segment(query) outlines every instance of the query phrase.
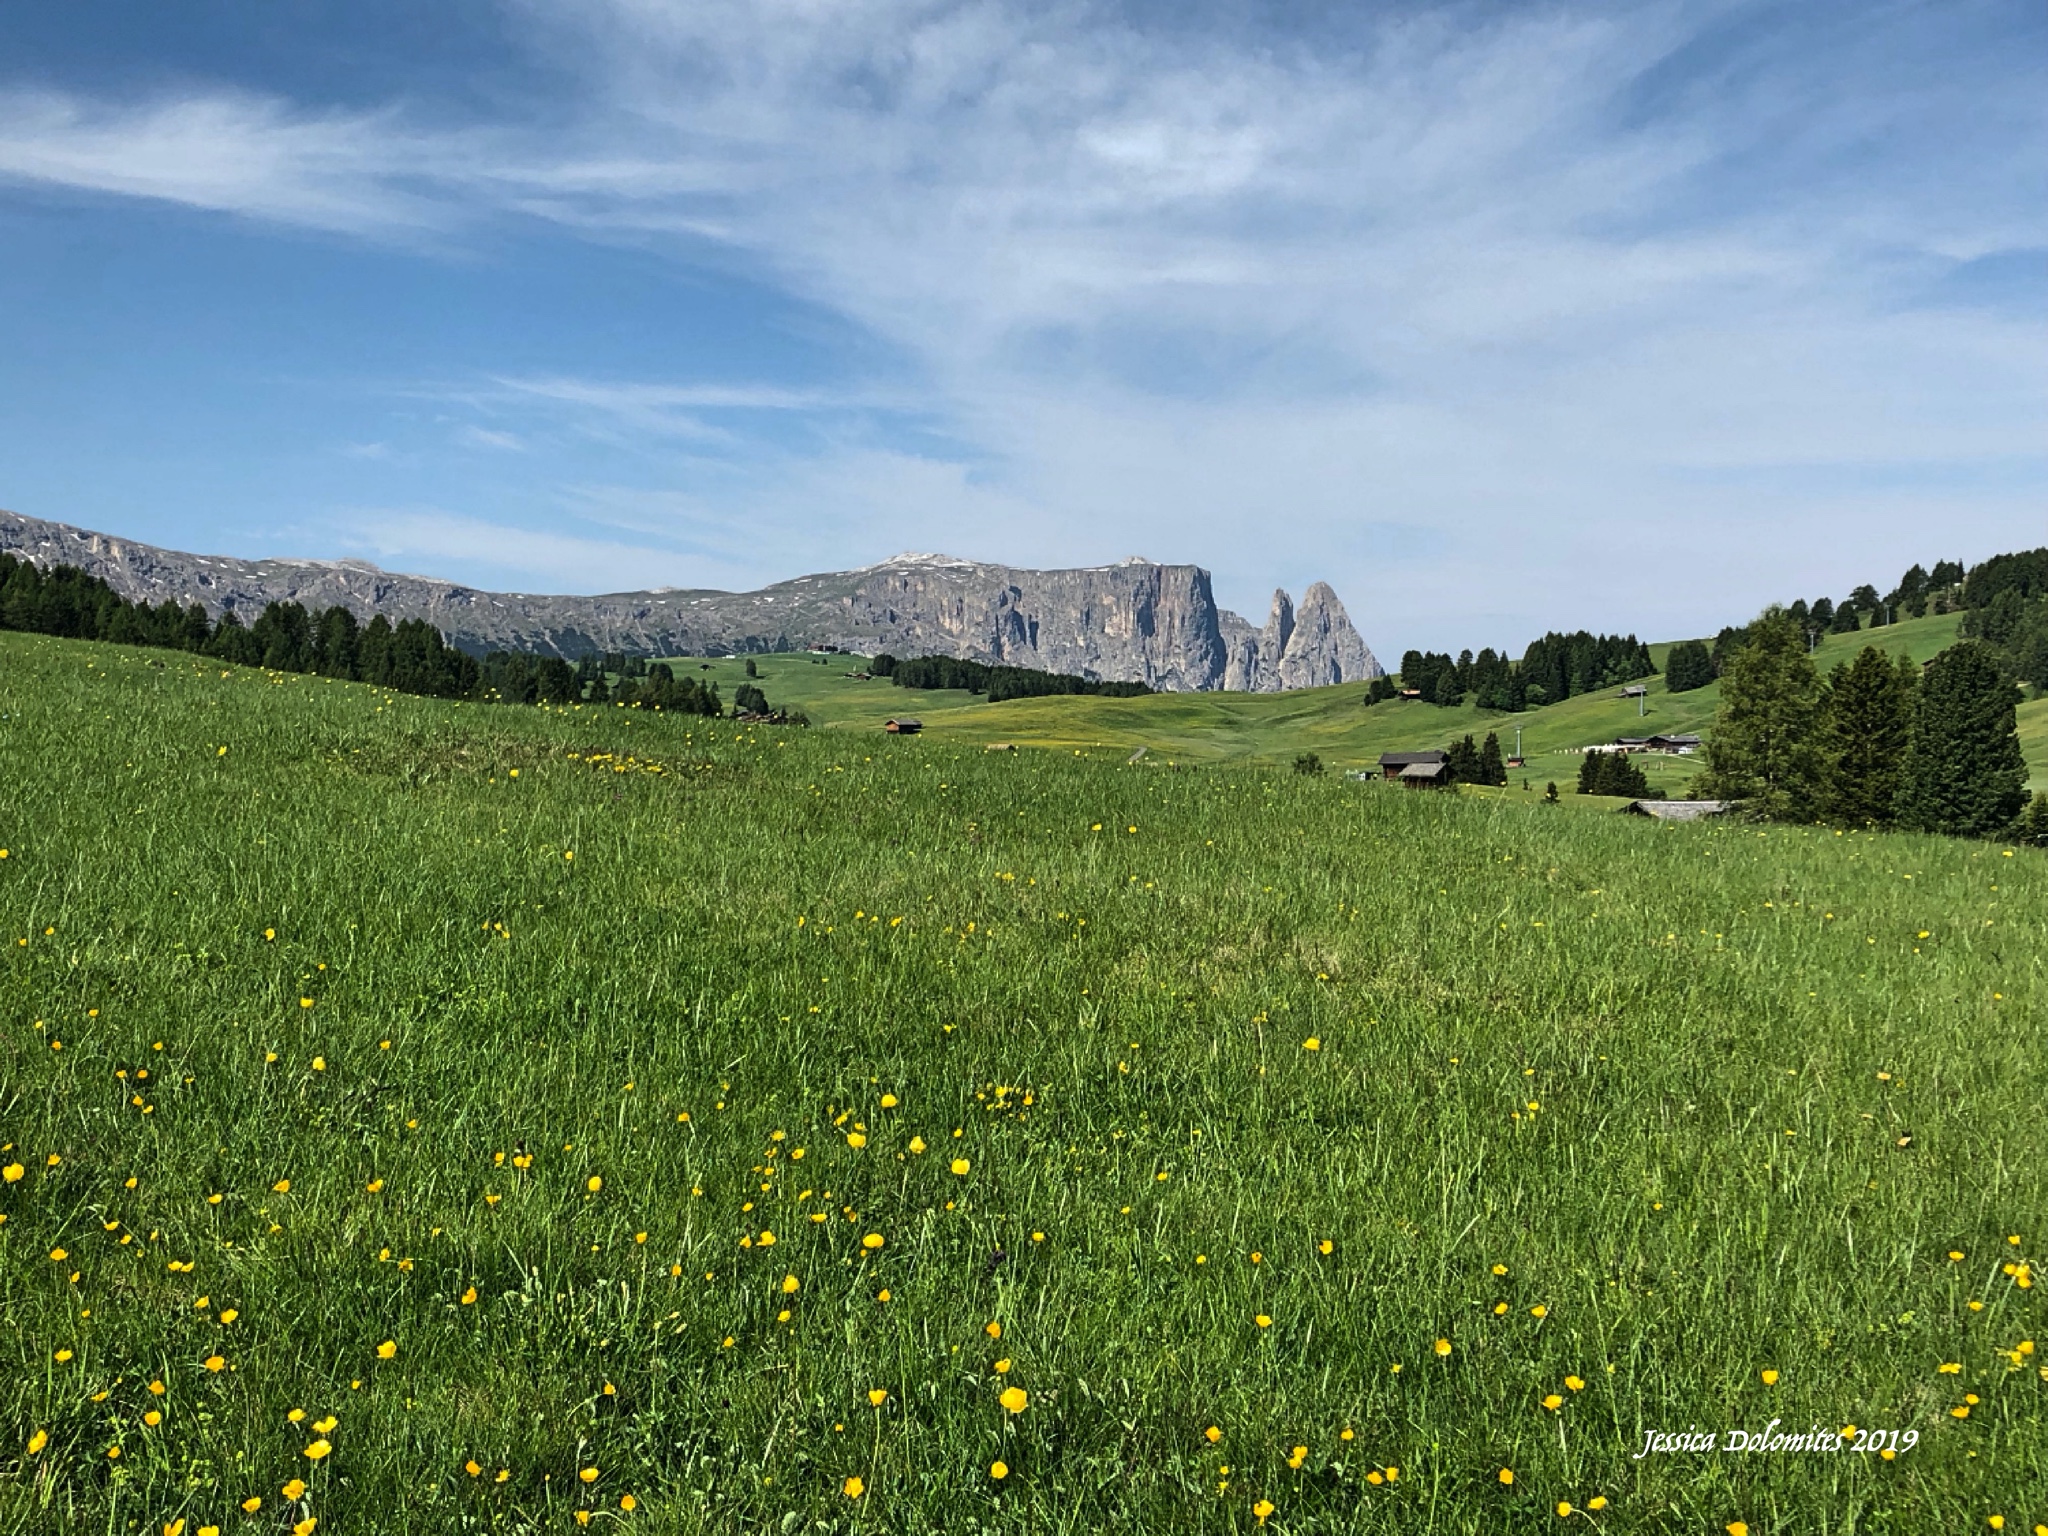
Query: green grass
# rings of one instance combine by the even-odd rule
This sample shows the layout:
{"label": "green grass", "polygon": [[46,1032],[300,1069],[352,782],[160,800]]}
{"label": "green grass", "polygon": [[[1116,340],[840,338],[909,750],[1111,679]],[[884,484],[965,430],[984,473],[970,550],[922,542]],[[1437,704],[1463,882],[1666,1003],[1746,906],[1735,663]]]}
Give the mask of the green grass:
{"label": "green grass", "polygon": [[[877,732],[890,715],[914,714],[932,736],[970,747],[1005,741],[1024,747],[1132,752],[1141,747],[1169,762],[1248,762],[1285,765],[1301,752],[1316,751],[1333,770],[1368,766],[1383,752],[1438,747],[1467,733],[1497,732],[1510,751],[1519,726],[1528,763],[1511,778],[1517,789],[1526,778],[1536,795],[1552,780],[1568,793],[1576,782],[1582,748],[1626,735],[1709,732],[1719,701],[1718,683],[1674,696],[1653,676],[1642,709],[1612,688],[1517,714],[1392,701],[1366,708],[1363,683],[1274,694],[1160,694],[1136,699],[1046,698],[992,704],[960,691],[904,691],[883,680],[855,682],[856,657],[755,656],[760,685],[774,703],[802,708],[819,727]],[[1813,658],[1823,672],[1868,644],[1923,661],[1954,641],[1960,617],[1948,614],[1822,640]],[[2037,788],[2048,788],[2048,699],[2022,709],[2022,740]],[[1653,787],[1680,796],[1701,765],[1696,759],[1652,756],[1639,759]],[[745,679],[743,657],[673,662],[719,682],[725,698]],[[1669,644],[1651,647],[1660,667]]]}
{"label": "green grass", "polygon": [[[1127,768],[1118,749],[984,755],[980,741],[758,730],[623,711],[461,707],[156,653],[0,634],[0,1161],[22,1173],[0,1187],[0,1531],[283,1532],[563,1531],[774,1531],[1251,1531],[1269,1499],[1268,1532],[1555,1531],[1562,1499],[1607,1531],[1920,1532],[2048,1521],[2048,1400],[2040,1294],[2007,1272],[2041,1254],[2045,862],[1990,844],[1637,820],[1229,765]],[[1907,1453],[1637,1455],[1646,1430],[1766,1426],[1914,1431]]]}

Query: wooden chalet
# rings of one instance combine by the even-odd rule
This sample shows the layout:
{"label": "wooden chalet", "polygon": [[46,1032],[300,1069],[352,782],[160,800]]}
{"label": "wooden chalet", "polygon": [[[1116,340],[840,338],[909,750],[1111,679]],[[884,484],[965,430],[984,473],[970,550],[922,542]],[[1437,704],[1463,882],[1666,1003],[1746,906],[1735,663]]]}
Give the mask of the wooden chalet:
{"label": "wooden chalet", "polygon": [[1448,767],[1443,749],[1412,752],[1391,752],[1382,754],[1379,760],[1382,780],[1390,782],[1398,781],[1410,787],[1437,785],[1447,782]]}
{"label": "wooden chalet", "polygon": [[922,722],[914,718],[903,717],[887,719],[884,728],[887,733],[902,735],[916,734],[922,730]]}

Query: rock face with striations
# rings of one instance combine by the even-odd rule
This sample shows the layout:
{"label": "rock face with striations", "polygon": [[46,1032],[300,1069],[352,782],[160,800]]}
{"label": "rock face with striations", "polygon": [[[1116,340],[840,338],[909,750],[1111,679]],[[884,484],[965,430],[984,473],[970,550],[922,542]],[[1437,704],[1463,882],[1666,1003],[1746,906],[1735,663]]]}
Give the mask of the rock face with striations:
{"label": "rock face with striations", "polygon": [[489,592],[435,579],[393,574],[364,563],[195,556],[0,511],[0,549],[39,563],[80,566],[132,600],[203,605],[212,616],[231,608],[247,622],[269,601],[297,601],[312,611],[343,605],[362,617],[423,618],[466,651],[520,650],[574,657],[596,650],[666,655],[768,652],[828,643],[858,653],[939,654],[1147,685],[1166,691],[1230,689],[1270,691],[1374,678],[1382,671],[1327,584],[1311,585],[1298,615],[1283,591],[1262,631],[1216,604],[1207,570],[1132,559],[1102,567],[1041,572],[916,553],[857,570],[804,576],[753,592],[665,589],[595,596],[553,596]]}

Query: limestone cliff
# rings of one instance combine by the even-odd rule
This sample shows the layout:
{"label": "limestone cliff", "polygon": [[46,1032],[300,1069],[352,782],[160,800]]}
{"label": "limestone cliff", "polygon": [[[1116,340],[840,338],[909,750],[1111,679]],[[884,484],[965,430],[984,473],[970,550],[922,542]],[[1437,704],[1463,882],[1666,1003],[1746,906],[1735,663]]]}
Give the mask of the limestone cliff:
{"label": "limestone cliff", "polygon": [[393,574],[358,561],[250,560],[188,554],[0,511],[0,548],[38,562],[78,565],[132,600],[202,604],[212,616],[231,608],[248,620],[269,601],[296,601],[315,611],[339,604],[359,614],[426,619],[464,650],[514,649],[574,657],[595,649],[662,655],[762,652],[829,643],[858,653],[943,654],[1184,691],[1226,688],[1262,691],[1372,678],[1381,670],[1330,588],[1311,585],[1298,618],[1288,594],[1277,592],[1267,625],[1259,631],[1215,603],[1209,573],[1192,565],[1163,565],[1135,558],[1104,567],[1040,571],[913,553],[853,571],[806,575],[753,592],[663,589],[593,596],[556,596],[490,592],[430,578]]}

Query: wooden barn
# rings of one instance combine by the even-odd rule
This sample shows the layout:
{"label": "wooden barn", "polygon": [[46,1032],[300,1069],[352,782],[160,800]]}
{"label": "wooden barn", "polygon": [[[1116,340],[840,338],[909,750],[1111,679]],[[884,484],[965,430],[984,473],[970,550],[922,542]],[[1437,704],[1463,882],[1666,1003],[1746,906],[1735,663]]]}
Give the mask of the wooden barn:
{"label": "wooden barn", "polygon": [[1382,754],[1379,761],[1382,779],[1389,782],[1398,781],[1412,787],[1446,783],[1446,754],[1442,749],[1411,752],[1391,752]]}

